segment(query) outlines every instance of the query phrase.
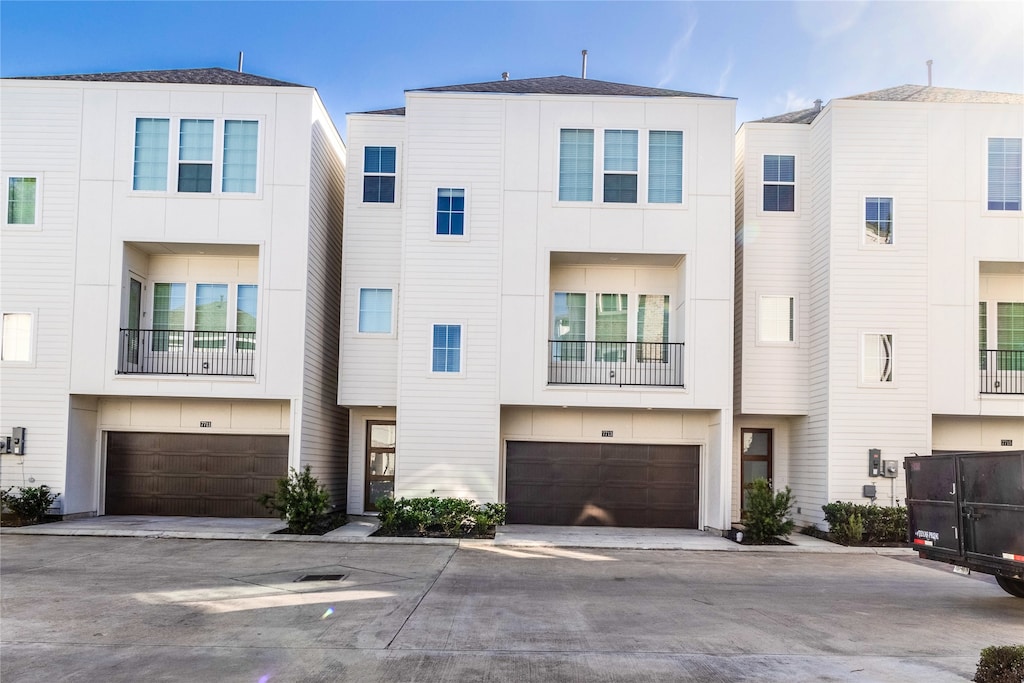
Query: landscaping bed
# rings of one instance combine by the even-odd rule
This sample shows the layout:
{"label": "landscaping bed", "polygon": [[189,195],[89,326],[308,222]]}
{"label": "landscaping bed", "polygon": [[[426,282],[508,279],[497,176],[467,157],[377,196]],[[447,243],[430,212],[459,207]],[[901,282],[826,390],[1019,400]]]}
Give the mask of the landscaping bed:
{"label": "landscaping bed", "polygon": [[329,513],[310,523],[308,527],[303,530],[294,530],[290,527],[277,531],[273,532],[274,534],[289,535],[323,535],[347,524],[348,519],[346,514],[340,510],[336,512]]}
{"label": "landscaping bed", "polygon": [[407,499],[380,498],[376,502],[380,526],[373,536],[437,538],[494,538],[496,526],[503,524],[505,520],[506,506],[502,504],[490,503],[480,505],[469,499],[426,497]]}

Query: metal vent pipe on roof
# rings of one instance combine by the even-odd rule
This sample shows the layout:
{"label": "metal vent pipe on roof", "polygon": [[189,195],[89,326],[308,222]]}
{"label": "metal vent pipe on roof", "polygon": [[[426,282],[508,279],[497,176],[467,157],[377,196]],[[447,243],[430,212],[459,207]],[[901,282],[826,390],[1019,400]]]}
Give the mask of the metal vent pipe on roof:
{"label": "metal vent pipe on roof", "polygon": [[585,48],[582,52],[582,79],[586,79],[587,75],[586,76],[587,68],[587,58],[588,52]]}
{"label": "metal vent pipe on roof", "polygon": [[238,65],[237,70],[240,74],[243,70],[243,62],[244,52],[240,51],[238,57]]}
{"label": "metal vent pipe on roof", "polygon": [[510,76],[509,72],[505,71],[506,72],[502,72],[501,77],[503,81],[508,81]]}
{"label": "metal vent pipe on roof", "polygon": [[928,79],[927,83],[930,88],[932,85],[932,70],[933,60],[930,59],[926,61],[928,75]]}
{"label": "metal vent pipe on roof", "polygon": [[821,112],[823,105],[823,100],[817,98],[814,102],[814,107],[816,112]]}

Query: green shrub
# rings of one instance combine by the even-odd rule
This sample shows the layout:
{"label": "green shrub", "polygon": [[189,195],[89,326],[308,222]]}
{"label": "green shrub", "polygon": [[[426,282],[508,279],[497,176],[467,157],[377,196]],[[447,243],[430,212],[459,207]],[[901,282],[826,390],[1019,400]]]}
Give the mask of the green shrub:
{"label": "green shrub", "polygon": [[330,497],[324,486],[319,483],[316,477],[311,474],[310,466],[306,465],[301,473],[292,468],[288,477],[277,480],[277,491],[273,494],[262,494],[258,500],[270,510],[279,514],[279,518],[287,522],[289,531],[299,534],[311,533],[328,511]]}
{"label": "green shrub", "polygon": [[42,522],[47,511],[59,495],[52,493],[47,485],[41,485],[37,487],[18,487],[18,496],[12,493],[14,486],[0,492],[0,505],[10,511],[17,519],[19,524],[34,524]]}
{"label": "green shrub", "polygon": [[1021,683],[1024,679],[1024,645],[1008,645],[1004,646],[992,646],[982,649],[974,680],[978,683]]}
{"label": "green shrub", "polygon": [[761,478],[752,482],[748,496],[747,507],[743,519],[749,539],[755,543],[764,543],[778,536],[788,536],[795,526],[793,520],[787,518],[794,503],[794,497],[788,485],[783,491],[773,492],[771,485],[766,479]]}
{"label": "green shrub", "polygon": [[490,503],[479,506],[470,499],[425,497],[408,499],[381,498],[376,501],[381,535],[437,535],[456,537],[485,533],[490,527],[504,523],[506,505]]}
{"label": "green shrub", "polygon": [[[857,504],[849,502],[839,501],[822,506],[829,529],[835,540],[844,544],[865,542],[869,544],[880,543],[896,543],[905,541],[907,536],[907,510],[904,506],[886,507],[869,504]],[[856,529],[850,525],[855,524],[854,515],[858,518],[861,525],[860,534],[856,533]]]}

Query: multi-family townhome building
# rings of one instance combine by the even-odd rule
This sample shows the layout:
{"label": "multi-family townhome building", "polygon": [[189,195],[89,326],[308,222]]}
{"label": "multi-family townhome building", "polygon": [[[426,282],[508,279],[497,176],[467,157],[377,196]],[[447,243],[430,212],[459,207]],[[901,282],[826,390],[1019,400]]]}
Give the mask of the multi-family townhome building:
{"label": "multi-family townhome building", "polygon": [[347,414],[336,405],[345,148],[315,89],[220,68],[3,79],[0,100],[4,217],[2,228],[2,395],[0,435],[16,437],[0,461],[2,486],[47,485],[59,493],[63,514],[141,514],[259,516],[267,513],[256,499],[291,467],[309,465],[343,507],[346,488]]}
{"label": "multi-family townhome building", "polygon": [[829,105],[743,124],[736,135],[736,343],[733,517],[739,519],[742,484],[764,475],[795,490],[798,523],[821,522],[821,505],[837,499],[892,505],[904,499],[902,460],[911,454],[1020,448],[1024,445],[1024,220],[1021,209],[1021,140],[1024,135],[1024,96],[908,85],[830,101]]}
{"label": "multi-family townhome building", "polygon": [[733,169],[734,100],[727,98],[562,76],[426,88],[407,92],[403,108],[348,115],[350,198],[345,207],[340,403],[350,411],[348,512],[373,511],[379,496],[456,496],[507,503],[510,523],[725,528],[730,520],[732,451]]}

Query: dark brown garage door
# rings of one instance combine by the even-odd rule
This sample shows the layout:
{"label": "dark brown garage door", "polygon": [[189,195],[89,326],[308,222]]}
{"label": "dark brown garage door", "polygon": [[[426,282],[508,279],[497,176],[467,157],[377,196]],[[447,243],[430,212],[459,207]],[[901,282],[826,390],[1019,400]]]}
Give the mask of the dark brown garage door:
{"label": "dark brown garage door", "polygon": [[696,528],[698,523],[699,446],[691,446],[525,442],[508,442],[506,454],[506,501],[508,505],[507,522],[515,524],[571,525],[596,525],[632,527]]}
{"label": "dark brown garage door", "polygon": [[222,435],[146,433],[111,433],[107,437],[105,514],[231,517],[263,517],[272,516],[257,500],[262,493],[275,491],[276,479],[286,476],[287,467],[288,436]]}

